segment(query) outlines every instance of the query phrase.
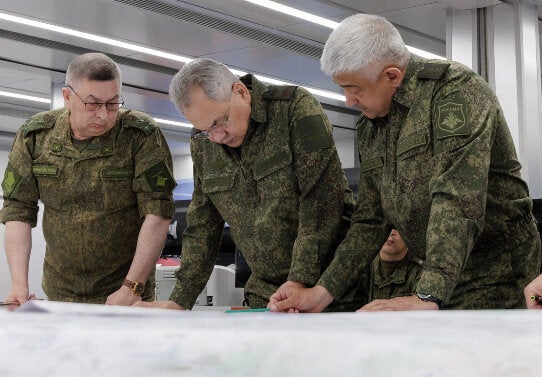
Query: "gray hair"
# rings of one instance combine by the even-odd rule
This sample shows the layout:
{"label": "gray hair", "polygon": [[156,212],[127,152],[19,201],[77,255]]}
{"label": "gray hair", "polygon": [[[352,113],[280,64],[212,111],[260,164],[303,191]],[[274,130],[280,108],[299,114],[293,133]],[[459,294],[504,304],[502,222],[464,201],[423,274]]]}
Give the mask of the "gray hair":
{"label": "gray hair", "polygon": [[172,101],[180,112],[191,106],[191,94],[195,86],[200,87],[208,98],[215,101],[229,101],[233,84],[240,80],[223,64],[214,60],[205,58],[200,58],[186,64],[173,78],[169,88],[169,94]]}
{"label": "gray hair", "polygon": [[328,75],[332,76],[343,73],[362,73],[367,80],[375,81],[382,70],[389,66],[395,66],[401,68],[406,66],[410,57],[410,53],[397,29],[387,20],[380,16],[365,14],[356,14],[343,20],[338,27],[331,34],[324,47],[321,59],[321,69]]}
{"label": "gray hair", "polygon": [[75,58],[69,65],[67,69],[65,83],[71,85],[75,82],[84,79],[98,81],[109,81],[117,79],[119,80],[119,84],[122,85],[121,72],[119,67],[116,62],[103,53],[86,53]]}

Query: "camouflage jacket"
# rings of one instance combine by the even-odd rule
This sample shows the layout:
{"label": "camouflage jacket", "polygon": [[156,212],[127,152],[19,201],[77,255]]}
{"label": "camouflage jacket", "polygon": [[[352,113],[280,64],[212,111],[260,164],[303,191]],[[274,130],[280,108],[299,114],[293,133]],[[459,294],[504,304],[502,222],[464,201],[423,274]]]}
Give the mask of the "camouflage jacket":
{"label": "camouflage jacket", "polygon": [[265,306],[270,295],[285,281],[289,280],[314,285],[332,257],[335,249],[347,230],[354,205],[353,197],[345,178],[332,136],[332,127],[318,101],[303,88],[291,87],[267,87],[249,74],[241,79],[251,91],[252,102],[249,127],[242,145],[236,150],[207,140],[192,139],[191,146],[195,175],[195,187],[192,200],[187,213],[187,227],[183,235],[181,266],[177,273],[178,280],[170,299],[187,308],[191,308],[207,281],[212,270],[219,248],[224,222],[228,222],[234,243],[242,252],[253,273],[244,288],[252,306]]}
{"label": "camouflage jacket", "polygon": [[[153,214],[169,218],[173,216],[174,206],[171,190],[175,185],[172,175],[172,159],[166,142],[156,123],[145,114],[128,110],[119,110],[116,124],[107,134],[94,138],[86,148],[79,152],[72,142],[68,110],[61,109],[39,114],[29,119],[18,132],[11,151],[3,182],[4,206],[0,214],[0,222],[21,221],[36,225],[39,199],[44,203],[43,229],[46,245],[42,288],[50,300],[89,302],[104,302],[107,296],[119,288],[131,264],[135,252],[139,231],[145,215]],[[144,297],[151,298],[154,293],[154,276],[150,276]]]}
{"label": "camouflage jacket", "polygon": [[319,282],[334,295],[340,295],[349,284],[371,261],[387,237],[386,223],[394,224],[410,249],[416,251],[425,262],[418,286],[418,292],[432,295],[442,300],[447,308],[518,307],[523,301],[521,291],[525,282],[534,277],[540,266],[540,248],[527,186],[520,176],[520,167],[511,136],[498,101],[487,83],[473,71],[457,63],[441,61],[428,61],[413,55],[407,67],[402,84],[394,95],[388,117],[371,120],[362,116],[357,123],[360,161],[359,197],[349,233],[337,251],[335,259]]}
{"label": "camouflage jacket", "polygon": [[423,263],[420,259],[416,257],[409,251],[404,259],[398,262],[390,275],[386,276],[382,273],[382,261],[379,255],[376,256],[371,265],[369,292],[369,301],[377,299],[390,299],[396,297],[408,296],[416,293],[416,285],[419,279]]}

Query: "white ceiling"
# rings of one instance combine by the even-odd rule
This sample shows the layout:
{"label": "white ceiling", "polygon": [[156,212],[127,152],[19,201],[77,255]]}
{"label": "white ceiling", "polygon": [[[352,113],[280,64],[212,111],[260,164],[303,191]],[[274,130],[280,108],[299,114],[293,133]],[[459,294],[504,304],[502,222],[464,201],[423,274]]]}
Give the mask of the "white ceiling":
{"label": "white ceiling", "polygon": [[[208,57],[221,61],[230,67],[279,79],[297,84],[340,92],[320,70],[318,56],[331,29],[254,5],[242,0],[0,0],[0,12],[29,18],[189,57]],[[110,53],[121,64],[125,86],[123,90],[127,107],[143,110],[156,117],[182,121],[182,116],[174,109],[166,94],[171,77],[182,64],[178,62],[28,26],[0,20],[0,90],[50,98],[51,84],[61,85],[66,67],[75,56],[88,50]],[[397,26],[407,44],[445,56],[446,9],[451,1],[421,0],[279,0],[283,4],[337,21],[357,12],[376,13],[386,17]],[[353,125],[357,115],[338,101],[321,98],[335,127],[335,139],[353,139]],[[28,106],[28,102],[0,97],[0,114],[24,118],[40,109],[47,110],[47,105]],[[187,154],[189,130],[162,125],[174,154]],[[454,3],[483,3],[489,2],[467,0]],[[3,126],[1,118],[0,131],[13,132]]]}

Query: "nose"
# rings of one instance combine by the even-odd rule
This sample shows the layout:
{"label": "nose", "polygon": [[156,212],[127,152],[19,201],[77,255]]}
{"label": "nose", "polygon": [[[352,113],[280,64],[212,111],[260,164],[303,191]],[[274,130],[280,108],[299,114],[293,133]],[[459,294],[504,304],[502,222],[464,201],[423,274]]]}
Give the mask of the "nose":
{"label": "nose", "polygon": [[222,144],[226,139],[227,134],[226,133],[224,130],[220,129],[214,129],[210,134],[210,140],[216,143]]}
{"label": "nose", "polygon": [[103,119],[107,118],[108,112],[106,108],[105,104],[101,104],[103,105],[98,109],[95,112],[97,117]]}

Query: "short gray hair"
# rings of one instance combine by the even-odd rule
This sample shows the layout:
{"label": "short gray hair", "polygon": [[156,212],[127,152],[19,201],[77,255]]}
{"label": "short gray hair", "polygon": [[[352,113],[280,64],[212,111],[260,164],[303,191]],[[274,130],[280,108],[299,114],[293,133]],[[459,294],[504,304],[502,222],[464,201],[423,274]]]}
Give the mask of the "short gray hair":
{"label": "short gray hair", "polygon": [[185,65],[173,78],[169,88],[169,94],[172,101],[180,112],[191,106],[191,95],[194,87],[200,87],[208,98],[215,101],[229,101],[231,94],[232,85],[240,80],[223,64],[214,60],[205,58],[199,58]]}
{"label": "short gray hair", "polygon": [[355,72],[363,74],[365,78],[373,81],[377,79],[379,73],[387,66],[405,67],[410,57],[410,53],[397,29],[387,20],[380,16],[365,14],[356,14],[343,20],[338,27],[331,34],[324,47],[321,59],[321,69],[328,75],[334,76],[338,74]]}
{"label": "short gray hair", "polygon": [[98,81],[109,81],[118,79],[120,85],[122,85],[121,72],[119,67],[116,62],[103,53],[86,53],[75,58],[69,65],[67,69],[65,83],[71,85],[75,82],[84,79]]}

